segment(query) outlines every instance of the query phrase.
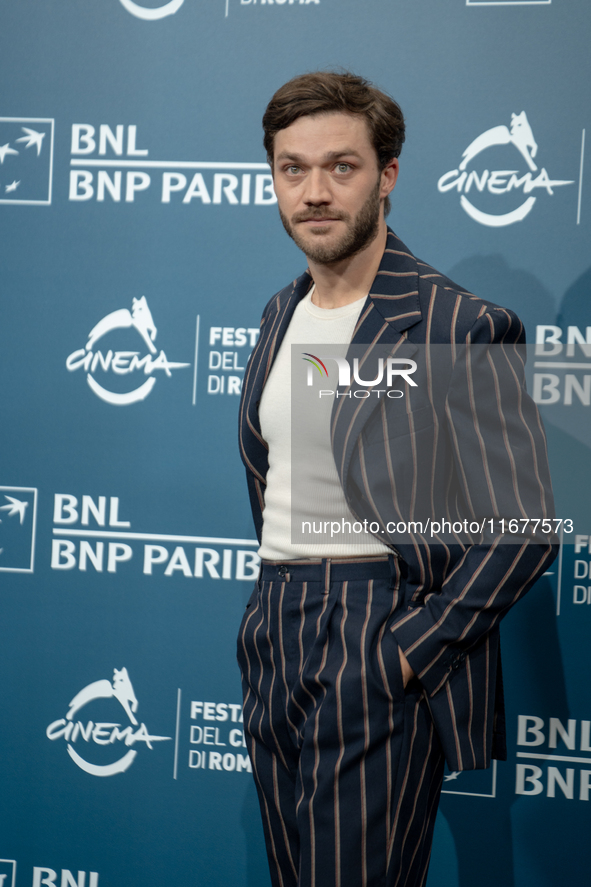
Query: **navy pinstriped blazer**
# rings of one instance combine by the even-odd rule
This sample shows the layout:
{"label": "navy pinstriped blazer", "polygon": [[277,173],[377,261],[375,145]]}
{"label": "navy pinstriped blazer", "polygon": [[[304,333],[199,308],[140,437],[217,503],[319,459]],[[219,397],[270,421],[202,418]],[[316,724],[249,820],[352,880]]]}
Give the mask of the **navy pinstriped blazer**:
{"label": "navy pinstriped blazer", "polygon": [[[537,410],[524,388],[523,363],[518,346],[525,341],[522,324],[513,313],[469,294],[432,268],[416,259],[389,228],[386,249],[351,343],[410,358],[423,345],[503,344],[510,354],[500,371],[484,358],[467,369],[467,361],[459,361],[448,385],[435,371],[426,381],[427,400],[414,412],[397,400],[342,398],[335,403],[332,416],[333,455],[347,502],[358,519],[385,523],[409,514],[409,500],[444,501],[452,477],[475,518],[553,517],[553,507],[544,435]],[[523,537],[518,544],[506,544],[494,533],[476,543],[434,541],[417,534],[395,540],[379,535],[403,558],[402,608],[396,611],[390,629],[425,690],[449,768],[455,771],[488,767],[491,757],[506,758],[505,727],[498,631],[501,618],[551,564],[558,550],[551,539]],[[307,272],[272,298],[263,312],[261,335],[246,368],[240,411],[240,441],[257,535],[261,538],[269,450],[261,434],[258,411],[262,390],[296,306],[313,284]],[[457,514],[447,502],[447,515]],[[500,388],[499,375],[507,377]]]}

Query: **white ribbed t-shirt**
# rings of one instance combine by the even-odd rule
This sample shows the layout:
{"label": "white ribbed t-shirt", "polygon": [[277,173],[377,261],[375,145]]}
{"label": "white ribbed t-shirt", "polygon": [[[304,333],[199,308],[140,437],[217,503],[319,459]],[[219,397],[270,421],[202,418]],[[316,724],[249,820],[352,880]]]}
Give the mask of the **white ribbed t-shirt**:
{"label": "white ribbed t-shirt", "polygon": [[[347,521],[354,525],[355,519],[348,507],[339,480],[330,445],[330,421],[333,399],[326,397],[310,398],[306,403],[306,433],[298,438],[301,449],[292,460],[292,345],[298,345],[297,360],[302,359],[299,352],[310,352],[312,345],[333,345],[331,353],[336,354],[334,346],[342,345],[342,357],[346,355],[365,298],[336,309],[323,309],[311,303],[312,290],[297,306],[267,380],[259,407],[259,413],[262,435],[269,447],[269,463],[263,520],[262,542],[258,553],[265,560],[286,560],[315,557],[369,556],[389,552],[388,548],[369,533],[347,533],[339,535],[339,543],[327,541],[325,534],[320,541],[292,541],[292,520],[299,529],[304,521],[315,527],[324,522]],[[304,501],[299,494],[292,498],[292,483],[296,492],[307,490]]]}

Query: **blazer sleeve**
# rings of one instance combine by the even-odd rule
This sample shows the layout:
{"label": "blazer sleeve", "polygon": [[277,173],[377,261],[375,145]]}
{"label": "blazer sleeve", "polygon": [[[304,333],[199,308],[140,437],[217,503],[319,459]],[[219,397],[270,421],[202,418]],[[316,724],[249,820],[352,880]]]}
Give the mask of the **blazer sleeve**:
{"label": "blazer sleeve", "polygon": [[[398,644],[430,697],[443,687],[451,674],[463,665],[467,652],[481,641],[550,566],[558,550],[552,524],[541,522],[554,517],[554,513],[545,437],[538,410],[526,390],[524,370],[525,358],[524,338],[520,322],[511,311],[490,308],[478,318],[457,356],[447,391],[443,422],[452,447],[454,484],[464,501],[467,513],[485,529],[475,544],[465,545],[462,555],[440,586],[411,608],[390,627]],[[507,532],[508,520],[518,519],[518,533]]]}

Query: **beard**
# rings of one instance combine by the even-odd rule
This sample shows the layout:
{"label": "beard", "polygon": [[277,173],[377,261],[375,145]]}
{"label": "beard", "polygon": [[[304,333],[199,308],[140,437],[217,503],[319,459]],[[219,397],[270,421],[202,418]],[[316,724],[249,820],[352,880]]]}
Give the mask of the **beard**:
{"label": "beard", "polygon": [[[295,214],[290,221],[279,208],[281,220],[287,233],[310,260],[322,265],[328,265],[348,259],[364,249],[378,235],[380,218],[380,179],[354,219],[346,212],[336,211],[323,207],[310,207],[308,210]],[[300,236],[296,229],[298,223],[309,219],[320,220],[324,218],[337,219],[349,224],[347,229],[336,243],[324,244],[322,240],[325,229],[320,228],[310,229],[309,233],[312,238],[317,238],[318,242],[311,241]]]}

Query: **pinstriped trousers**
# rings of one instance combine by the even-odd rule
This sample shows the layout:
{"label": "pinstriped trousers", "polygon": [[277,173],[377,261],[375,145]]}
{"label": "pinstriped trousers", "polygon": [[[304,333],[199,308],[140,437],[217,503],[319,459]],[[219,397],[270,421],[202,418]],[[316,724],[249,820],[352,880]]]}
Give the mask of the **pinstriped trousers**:
{"label": "pinstriped trousers", "polygon": [[393,556],[350,560],[265,564],[241,623],[237,649],[244,692],[244,727],[259,798],[273,887],[422,887],[426,880],[434,824],[443,775],[443,757],[424,693],[415,679],[404,690],[396,640],[388,629],[402,606],[399,562]]}

